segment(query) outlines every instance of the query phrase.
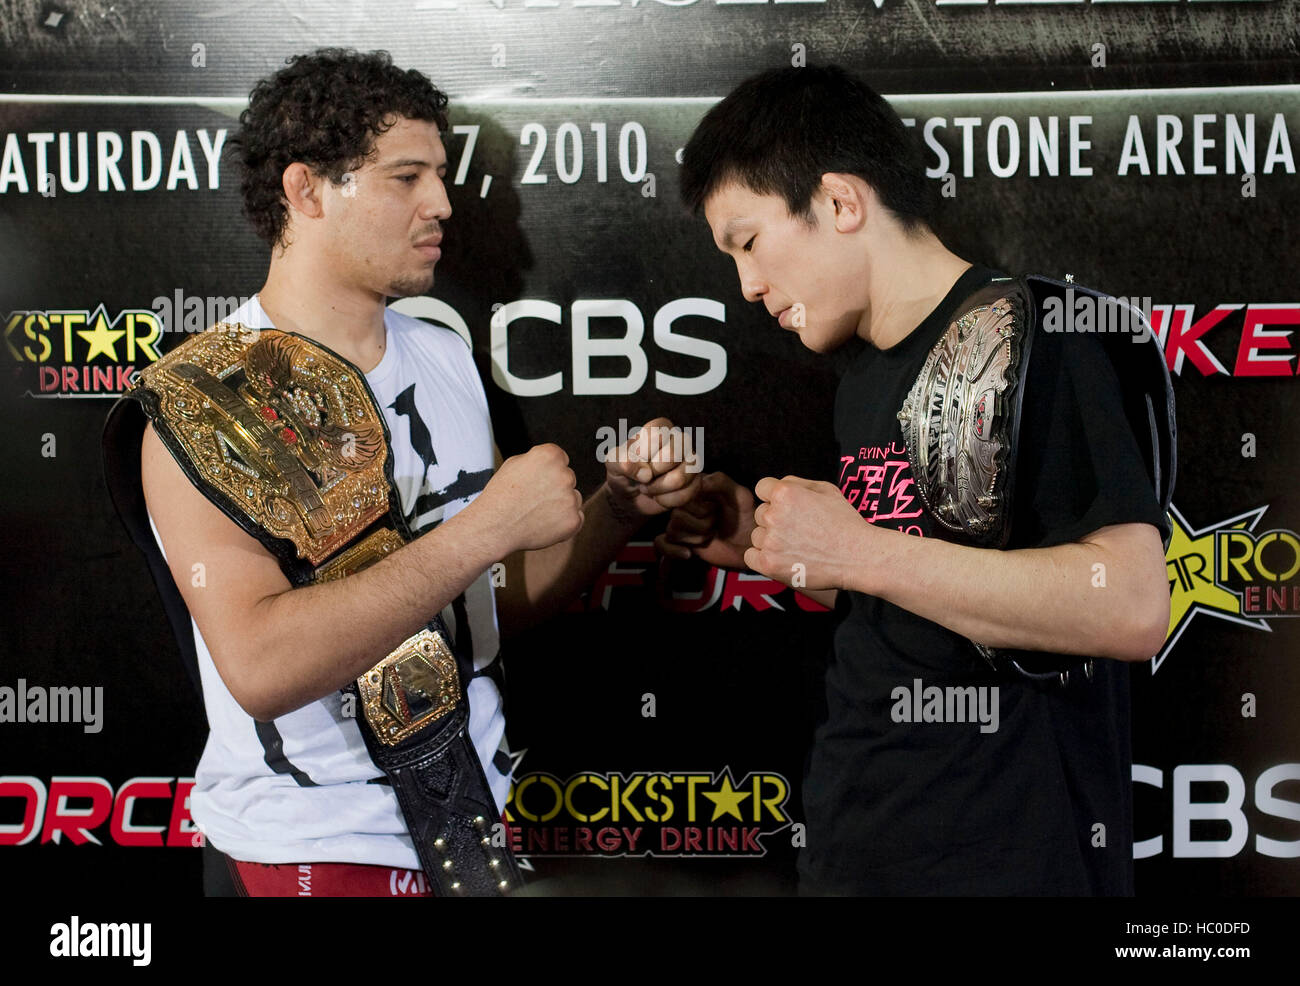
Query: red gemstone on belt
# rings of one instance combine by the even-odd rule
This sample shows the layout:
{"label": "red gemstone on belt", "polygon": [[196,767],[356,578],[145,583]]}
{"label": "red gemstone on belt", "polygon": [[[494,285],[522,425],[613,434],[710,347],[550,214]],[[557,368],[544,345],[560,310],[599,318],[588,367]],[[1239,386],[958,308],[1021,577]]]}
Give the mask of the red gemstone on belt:
{"label": "red gemstone on belt", "polygon": [[297,435],[291,428],[285,427],[280,434],[283,440],[287,443],[293,443],[297,441]]}
{"label": "red gemstone on belt", "polygon": [[268,421],[273,421],[278,419],[278,414],[275,409],[269,406],[265,406],[261,408],[261,415]]}

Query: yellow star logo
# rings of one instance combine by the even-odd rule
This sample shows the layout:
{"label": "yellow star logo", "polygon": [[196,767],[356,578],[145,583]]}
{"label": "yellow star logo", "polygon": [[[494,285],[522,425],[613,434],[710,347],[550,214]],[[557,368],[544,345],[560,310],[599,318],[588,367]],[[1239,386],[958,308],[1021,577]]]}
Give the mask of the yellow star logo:
{"label": "yellow star logo", "polygon": [[750,796],[751,792],[739,792],[732,787],[729,769],[724,775],[721,790],[714,793],[704,792],[704,796],[714,802],[715,806],[711,821],[716,821],[724,814],[733,815],[737,820],[744,821],[740,808],[740,801]]}
{"label": "yellow star logo", "polygon": [[77,334],[85,340],[89,346],[85,359],[88,363],[98,355],[108,355],[114,362],[118,362],[115,347],[115,342],[125,334],[125,330],[110,330],[102,303],[96,311],[92,330],[77,330]]}
{"label": "yellow star logo", "polygon": [[1265,619],[1242,617],[1240,597],[1217,583],[1215,579],[1217,531],[1233,529],[1253,531],[1268,507],[1261,507],[1194,531],[1177,509],[1171,503],[1170,516],[1173,527],[1170,545],[1165,554],[1171,594],[1170,626],[1166,642],[1152,662],[1152,673],[1156,672],[1195,615],[1201,613],[1266,631],[1270,629]]}

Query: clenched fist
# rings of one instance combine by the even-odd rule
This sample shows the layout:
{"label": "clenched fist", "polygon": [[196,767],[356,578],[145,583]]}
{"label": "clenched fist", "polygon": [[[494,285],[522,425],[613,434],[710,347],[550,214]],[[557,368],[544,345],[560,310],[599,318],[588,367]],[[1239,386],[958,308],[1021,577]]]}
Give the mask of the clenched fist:
{"label": "clenched fist", "polygon": [[581,529],[583,523],[582,498],[576,487],[576,476],[569,467],[567,454],[556,444],[543,444],[505,460],[472,505],[490,516],[490,527],[502,540],[501,549],[495,555],[503,557],[516,551],[543,548],[572,537]]}
{"label": "clenched fist", "polygon": [[691,501],[699,490],[702,449],[696,446],[688,429],[676,428],[668,418],[657,418],[644,425],[626,445],[614,450],[605,457],[611,506],[619,517],[628,520],[636,520],[656,515]]}
{"label": "clenched fist", "polygon": [[802,572],[807,590],[860,588],[859,583],[881,565],[880,553],[885,541],[904,536],[893,531],[878,529],[864,519],[833,484],[789,476],[780,480],[768,476],[758,483],[754,491],[761,502],[754,514],[755,525],[743,560],[754,571],[790,585],[794,575]]}
{"label": "clenched fist", "polygon": [[754,528],[755,499],[749,490],[739,485],[723,472],[703,475],[698,497],[672,511],[666,530],[656,538],[656,546],[661,555],[682,559],[694,556],[719,567],[736,570],[745,568],[745,552],[751,547],[751,535]]}

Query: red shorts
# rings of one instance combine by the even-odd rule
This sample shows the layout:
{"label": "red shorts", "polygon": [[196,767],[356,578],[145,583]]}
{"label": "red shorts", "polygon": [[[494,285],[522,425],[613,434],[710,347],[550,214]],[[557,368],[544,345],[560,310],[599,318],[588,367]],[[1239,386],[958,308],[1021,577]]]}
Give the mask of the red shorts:
{"label": "red shorts", "polygon": [[[368,864],[346,863],[305,863],[265,864],[239,861],[220,853],[227,862],[231,877],[240,896],[261,897],[315,896],[326,897],[435,897],[432,887],[422,871]],[[502,820],[506,825],[508,835],[511,827],[503,812]]]}
{"label": "red shorts", "polygon": [[319,896],[324,897],[433,897],[432,890],[422,871],[366,864],[344,863],[312,863],[264,864],[232,860],[232,876],[241,895],[255,897]]}

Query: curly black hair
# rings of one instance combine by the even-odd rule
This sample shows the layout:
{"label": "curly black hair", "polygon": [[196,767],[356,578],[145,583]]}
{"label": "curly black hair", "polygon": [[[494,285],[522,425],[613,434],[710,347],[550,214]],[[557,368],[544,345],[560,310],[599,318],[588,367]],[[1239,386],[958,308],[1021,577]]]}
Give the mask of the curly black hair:
{"label": "curly black hair", "polygon": [[387,51],[364,53],[342,48],[323,48],[287,59],[286,66],[253,87],[248,106],[240,115],[241,129],[229,145],[240,169],[244,212],[259,237],[273,247],[282,244],[287,218],[281,178],[286,167],[300,161],[337,185],[374,153],[374,139],[394,124],[396,117],[432,122],[443,132],[449,127],[445,109],[449,98],[417,70],[395,68]]}

